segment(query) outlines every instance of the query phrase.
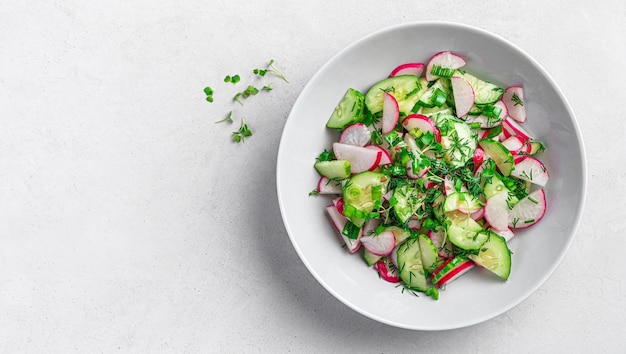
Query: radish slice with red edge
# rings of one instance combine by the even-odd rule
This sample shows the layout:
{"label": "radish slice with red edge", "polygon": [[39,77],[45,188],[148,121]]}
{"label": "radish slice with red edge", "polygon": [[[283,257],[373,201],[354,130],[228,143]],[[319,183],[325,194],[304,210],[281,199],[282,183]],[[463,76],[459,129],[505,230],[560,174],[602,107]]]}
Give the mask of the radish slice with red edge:
{"label": "radish slice with red edge", "polygon": [[485,158],[485,153],[483,149],[479,146],[475,149],[473,157],[474,168],[474,172],[476,172],[478,168],[483,162]]}
{"label": "radish slice with red edge", "polygon": [[342,197],[340,196],[338,197],[337,197],[332,200],[333,204],[337,210],[340,214],[344,215],[344,207],[345,205]]}
{"label": "radish slice with red edge", "polygon": [[327,194],[342,194],[342,183],[336,181],[328,178],[323,175],[319,180],[317,186],[317,190],[318,194],[326,195]]}
{"label": "radish slice with red edge", "polygon": [[343,143],[362,147],[370,143],[371,137],[371,132],[365,124],[361,123],[355,123],[350,125],[343,130],[340,136],[339,142]]}
{"label": "radish slice with red edge", "polygon": [[451,270],[445,275],[436,283],[439,288],[443,287],[445,285],[450,283],[469,271],[470,270],[475,267],[475,263],[471,260],[467,260],[466,262],[461,263],[455,267]]}
{"label": "radish slice with red edge", "polygon": [[549,179],[549,174],[545,166],[542,162],[535,158],[530,156],[525,156],[520,160],[516,160],[514,169],[511,172],[511,176],[527,181],[540,186],[545,186]]}
{"label": "radish slice with red edge", "polygon": [[545,194],[543,189],[538,189],[520,200],[513,208],[509,214],[509,221],[508,226],[513,229],[526,228],[535,224],[541,220],[545,213],[546,207],[546,203]]}
{"label": "radish slice with red edge", "polygon": [[430,118],[424,115],[420,114],[410,114],[402,121],[402,125],[407,132],[418,130],[423,134],[430,132],[434,136],[435,140],[439,143],[441,142],[441,136],[440,131],[437,127],[434,121]]}
{"label": "radish slice with red edge", "polygon": [[411,75],[421,77],[422,74],[425,67],[423,63],[406,63],[398,66],[390,73],[389,77],[404,75]]}
{"label": "radish slice with red edge", "polygon": [[386,256],[391,253],[395,246],[395,236],[392,231],[386,230],[377,235],[365,235],[360,238],[362,245],[370,252],[375,255],[382,256]]}
{"label": "radish slice with red edge", "polygon": [[357,239],[353,239],[349,238],[342,234],[344,228],[348,221],[346,217],[341,214],[333,204],[326,206],[327,212],[331,220],[331,222],[337,232],[338,235],[345,245],[349,253],[353,253],[357,252],[361,244],[360,240],[361,236],[361,232],[359,232],[359,236]]}
{"label": "radish slice with red edge", "polygon": [[526,113],[525,109],[524,100],[523,88],[520,86],[511,86],[505,90],[502,96],[502,100],[506,105],[509,111],[508,115],[515,120],[520,123],[524,123],[526,119]]}
{"label": "radish slice with red edge", "polygon": [[436,54],[429,60],[427,64],[425,76],[428,81],[435,81],[438,77],[442,77],[442,73],[448,74],[443,76],[449,78],[454,74],[454,70],[458,69],[464,66],[466,63],[465,59],[458,55],[448,51],[444,51]]}
{"label": "radish slice with red edge", "polygon": [[511,118],[507,117],[502,123],[503,132],[507,138],[511,136],[519,136],[525,140],[533,140],[532,135],[524,129],[521,125]]}
{"label": "radish slice with red edge", "polygon": [[502,230],[498,230],[491,228],[489,230],[502,237],[508,242],[509,241],[514,237],[514,233],[511,229],[507,227],[506,229]]}
{"label": "radish slice with red edge", "polygon": [[513,155],[518,154],[523,148],[526,152],[527,151],[525,145],[527,145],[525,140],[518,136],[512,136],[502,141],[502,145],[504,145]]}
{"label": "radish slice with red edge", "polygon": [[397,269],[388,259],[382,259],[375,263],[374,267],[378,272],[381,278],[389,282],[393,283],[397,283],[401,281],[398,275]]}
{"label": "radish slice with red edge", "polygon": [[507,189],[503,191],[498,193],[487,199],[484,209],[484,215],[485,219],[489,224],[493,228],[499,230],[503,230],[508,228],[509,214],[509,209],[507,201],[509,193]]}
{"label": "radish slice with red edge", "polygon": [[346,160],[350,162],[351,170],[353,174],[375,169],[378,165],[382,157],[381,151],[353,145],[340,143],[333,143],[333,151],[337,160]]}
{"label": "radish slice with red edge", "polygon": [[388,151],[381,147],[382,146],[374,145],[368,145],[364,147],[366,148],[376,150],[381,152],[381,159],[378,166],[383,165],[390,164],[392,161],[391,157]]}
{"label": "radish slice with red edge", "polygon": [[474,104],[475,96],[474,90],[468,81],[461,77],[453,76],[451,79],[452,90],[453,92],[456,111],[458,117],[464,117],[469,113],[471,109]]}
{"label": "radish slice with red edge", "polygon": [[383,135],[387,134],[394,130],[398,122],[399,118],[399,108],[398,103],[394,96],[393,96],[387,92],[384,92],[383,105],[383,114],[381,119],[382,123],[382,127],[381,127]]}

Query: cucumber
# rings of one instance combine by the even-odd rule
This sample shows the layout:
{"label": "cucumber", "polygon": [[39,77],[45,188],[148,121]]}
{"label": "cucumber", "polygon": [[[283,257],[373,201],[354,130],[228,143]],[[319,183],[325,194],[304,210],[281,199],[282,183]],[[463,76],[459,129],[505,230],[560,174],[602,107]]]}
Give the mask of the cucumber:
{"label": "cucumber", "polygon": [[406,230],[398,226],[388,226],[383,230],[388,231],[392,231],[394,234],[396,241],[395,239],[395,244],[398,245],[405,241],[410,235],[410,233]]}
{"label": "cucumber", "polygon": [[482,230],[475,231],[471,230],[458,226],[454,224],[450,224],[446,229],[448,239],[449,239],[452,244],[462,249],[467,250],[476,250],[480,249],[482,245],[486,242],[489,237],[489,235],[486,231]]}
{"label": "cucumber", "polygon": [[381,259],[383,258],[383,256],[375,255],[370,252],[366,249],[365,250],[364,248],[363,257],[365,261],[368,266],[372,266],[376,263]]}
{"label": "cucumber", "polygon": [[476,255],[469,255],[470,259],[480,266],[485,268],[498,276],[504,280],[507,280],[510,274],[511,268],[511,252],[504,238],[488,230],[487,232],[489,236],[487,241],[480,247],[480,252]]}
{"label": "cucumber", "polygon": [[387,92],[393,96],[398,103],[399,111],[402,113],[408,114],[415,105],[425,90],[427,86],[422,84],[422,79],[412,75],[401,75],[385,79],[373,85],[368,91],[365,96],[365,105],[372,114],[376,114],[383,111],[383,102],[384,92]]}
{"label": "cucumber", "polygon": [[487,200],[499,193],[506,190],[509,194],[509,201],[511,205],[515,205],[519,200],[505,185],[498,173],[495,173],[490,179],[484,183],[483,190],[485,197]]}
{"label": "cucumber", "polygon": [[475,133],[471,130],[470,126],[460,121],[452,120],[452,127],[454,128],[449,130],[447,135],[441,137],[441,144],[445,152],[444,155],[444,160],[448,163],[455,166],[463,166],[467,161],[472,160],[476,145]]}
{"label": "cucumber", "polygon": [[[420,97],[417,103],[418,105],[429,108],[438,107],[442,107],[446,102],[449,92],[442,83],[443,79],[439,79],[433,83]],[[438,100],[436,99],[435,94],[438,90],[443,93],[444,96],[440,96]]]}
{"label": "cucumber", "polygon": [[482,208],[483,204],[480,200],[474,197],[468,192],[455,192],[448,195],[445,200],[444,205],[444,212],[448,212],[456,210],[460,210],[464,213],[471,213],[477,211]]}
{"label": "cucumber", "polygon": [[405,284],[407,288],[417,291],[425,292],[428,287],[424,270],[418,238],[413,237],[408,239],[407,241],[400,245],[397,251],[397,257],[399,276]]}
{"label": "cucumber", "polygon": [[514,167],[514,159],[510,151],[503,145],[499,142],[494,140],[484,139],[479,142],[479,144],[483,149],[488,156],[492,158],[495,162],[497,167],[504,177],[508,177],[513,169]]}
{"label": "cucumber", "polygon": [[457,70],[454,75],[459,76],[467,80],[474,90],[475,96],[474,102],[477,105],[494,103],[500,99],[505,90],[497,85],[491,83],[477,78],[471,75],[466,72],[461,70]]}
{"label": "cucumber", "polygon": [[[366,171],[352,176],[347,182],[343,189],[343,198],[346,208],[353,207],[358,211],[367,213],[372,211],[376,201],[382,201],[382,195],[386,194],[386,189],[388,181],[388,177],[384,174],[376,172]],[[361,227],[366,219],[359,215],[353,215],[348,218],[357,226]],[[380,186],[379,196],[373,195],[372,191],[374,186]]]}
{"label": "cucumber", "polygon": [[545,150],[545,148],[541,142],[535,141],[534,141],[529,142],[529,143],[531,147],[529,154],[530,155],[534,155]]}
{"label": "cucumber", "polygon": [[420,246],[420,250],[423,266],[423,267],[428,273],[432,273],[437,266],[438,254],[437,249],[430,238],[424,234],[419,234],[418,238]]}
{"label": "cucumber", "polygon": [[364,103],[365,99],[363,94],[359,91],[350,87],[331,115],[326,125],[329,128],[341,130],[349,125],[362,121],[364,117]]}
{"label": "cucumber", "polygon": [[345,179],[349,177],[351,173],[351,169],[349,161],[345,160],[333,160],[329,161],[317,161],[314,165],[314,167],[319,174],[330,179]]}
{"label": "cucumber", "polygon": [[397,201],[393,207],[393,210],[396,216],[401,223],[406,223],[411,216],[417,211],[421,204],[418,198],[418,194],[416,189],[410,186],[405,184],[395,188],[393,193],[393,197]]}

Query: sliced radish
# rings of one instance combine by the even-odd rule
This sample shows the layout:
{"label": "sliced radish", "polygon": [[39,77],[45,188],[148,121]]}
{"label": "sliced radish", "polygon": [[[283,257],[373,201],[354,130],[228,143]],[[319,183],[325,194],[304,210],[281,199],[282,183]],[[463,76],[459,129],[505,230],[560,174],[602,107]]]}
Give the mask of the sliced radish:
{"label": "sliced radish", "polygon": [[484,210],[484,216],[487,221],[491,227],[497,230],[503,230],[508,228],[509,214],[509,209],[507,201],[508,197],[508,190],[504,190],[487,199]]}
{"label": "sliced radish", "polygon": [[406,63],[400,65],[393,70],[389,76],[390,77],[398,76],[403,75],[413,75],[419,77],[421,76],[425,67],[423,63]]}
{"label": "sliced radish", "polygon": [[338,197],[337,197],[332,200],[333,204],[337,210],[340,214],[344,215],[344,207],[345,205],[342,197],[340,196]]}
{"label": "sliced radish", "polygon": [[473,220],[477,221],[483,218],[485,213],[485,209],[484,207],[472,213],[471,212],[470,216]]}
{"label": "sliced radish", "polygon": [[426,174],[418,178],[421,180],[422,180],[424,188],[428,189],[431,188],[435,188],[438,184],[430,179],[429,179],[427,174]]}
{"label": "sliced radish", "polygon": [[389,92],[384,92],[383,105],[383,114],[381,119],[382,123],[382,134],[387,134],[394,130],[398,122],[399,118],[399,108],[398,103],[394,96],[388,93]]}
{"label": "sliced radish", "polygon": [[324,194],[322,195],[331,194],[342,194],[342,185],[341,183],[323,176],[322,176],[318,182],[317,186],[317,190],[318,194]]}
{"label": "sliced radish", "polygon": [[545,186],[549,179],[549,174],[544,164],[540,161],[533,157],[527,156],[515,160],[515,166],[510,175],[540,186]]}
{"label": "sliced radish", "polygon": [[360,238],[361,242],[366,249],[374,255],[385,256],[389,255],[395,247],[395,236],[393,232],[388,230],[384,231],[377,235],[365,235]]}
{"label": "sliced radish", "polygon": [[[450,177],[446,176],[445,175],[443,184],[444,188],[444,194],[447,196],[458,191],[456,189],[455,186],[455,182]],[[467,192],[468,190],[466,186],[465,185],[461,185],[459,192]]]}
{"label": "sliced radish", "polygon": [[353,174],[375,169],[379,164],[382,157],[381,151],[353,145],[341,143],[333,143],[333,152],[338,160],[346,160],[350,162],[351,170]]}
{"label": "sliced radish", "polygon": [[431,229],[428,233],[428,236],[431,240],[437,249],[439,257],[446,259],[450,257],[453,253],[452,249],[449,242],[446,242],[446,235],[443,229],[439,231],[433,231]]}
{"label": "sliced radish", "polygon": [[526,145],[526,140],[518,136],[512,136],[502,141],[502,143],[513,155],[517,154],[524,149],[525,153],[527,150]]}
{"label": "sliced radish", "polygon": [[346,217],[341,214],[333,204],[326,207],[327,212],[331,220],[331,222],[337,232],[337,233],[345,245],[349,253],[353,253],[357,252],[360,247],[361,243],[360,241],[361,235],[356,239],[349,238],[342,234],[342,232],[348,220]]}
{"label": "sliced radish", "polygon": [[470,260],[466,262],[461,263],[448,272],[447,274],[440,278],[440,280],[436,283],[438,287],[442,287],[445,285],[450,283],[461,276],[466,273],[470,270],[475,267],[475,263]]}
{"label": "sliced radish", "polygon": [[420,229],[422,224],[421,220],[413,218],[412,218],[407,222],[407,226],[411,229],[414,230],[418,230]]}
{"label": "sliced radish", "polygon": [[479,146],[475,149],[473,157],[474,168],[474,172],[476,172],[483,162],[485,158],[485,154],[483,149]]}
{"label": "sliced radish", "polygon": [[508,227],[516,229],[525,228],[535,224],[542,218],[545,213],[546,207],[546,203],[545,194],[543,189],[538,189],[519,201],[513,208],[509,214],[509,218]]}
{"label": "sliced radish", "polygon": [[532,135],[524,129],[521,125],[511,118],[507,117],[502,123],[503,132],[507,138],[511,136],[519,136],[525,140],[533,140]]}
{"label": "sliced radish", "polygon": [[464,66],[466,63],[465,59],[458,55],[447,51],[436,53],[427,63],[426,70],[426,80],[431,81],[436,80],[439,76],[433,74],[432,72],[434,67],[439,67],[445,69],[458,69]]}
{"label": "sliced radish", "polygon": [[441,143],[441,135],[439,130],[436,126],[435,122],[430,118],[424,115],[420,114],[411,114],[406,117],[402,122],[402,126],[409,132],[416,130],[419,130],[423,134],[430,132],[434,137],[437,142]]}
{"label": "sliced radish", "polygon": [[507,242],[511,240],[514,236],[514,232],[509,228],[507,227],[506,229],[502,230],[490,229],[491,231],[504,238]]}
{"label": "sliced radish", "polygon": [[389,164],[393,161],[388,151],[386,150],[380,146],[376,145],[367,145],[366,148],[374,150],[377,150],[381,152],[381,159],[379,163],[379,165],[384,165]]}
{"label": "sliced radish", "polygon": [[343,130],[340,136],[339,142],[343,143],[362,147],[368,144],[371,140],[371,132],[365,124],[361,123],[354,123]]}
{"label": "sliced radish", "polygon": [[468,81],[461,77],[453,76],[451,79],[451,83],[453,92],[456,111],[458,117],[463,117],[467,115],[471,109],[474,103],[475,95],[474,91],[472,87]]}
{"label": "sliced radish", "polygon": [[502,96],[502,100],[506,105],[509,111],[508,115],[515,120],[521,123],[525,122],[526,118],[526,114],[525,110],[524,101],[523,88],[520,86],[511,86],[505,90]]}
{"label": "sliced radish", "polygon": [[388,259],[382,259],[375,263],[374,267],[378,272],[381,278],[389,282],[393,283],[397,283],[401,281],[400,277],[398,276],[398,272],[396,267]]}

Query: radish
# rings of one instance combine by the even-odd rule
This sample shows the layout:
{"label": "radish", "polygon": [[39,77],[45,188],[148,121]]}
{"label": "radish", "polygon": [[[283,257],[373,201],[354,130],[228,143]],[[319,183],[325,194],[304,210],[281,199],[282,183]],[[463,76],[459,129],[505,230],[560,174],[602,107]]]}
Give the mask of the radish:
{"label": "radish", "polygon": [[439,231],[434,231],[430,230],[428,233],[428,236],[431,240],[437,249],[439,257],[446,259],[451,256],[453,251],[451,247],[449,242],[446,242],[446,235],[443,229]]}
{"label": "radish", "polygon": [[344,207],[345,205],[342,197],[340,196],[338,197],[337,197],[332,200],[333,204],[339,213],[345,216],[344,213]]}
{"label": "radish", "polygon": [[474,168],[474,172],[476,172],[483,162],[485,158],[485,154],[483,149],[479,146],[475,149],[473,157]]}
{"label": "radish", "polygon": [[507,88],[503,94],[502,97],[503,102],[505,103],[507,107],[509,112],[509,116],[515,120],[521,123],[525,122],[526,118],[526,114],[525,110],[524,101],[523,88],[520,86],[512,86]]}
{"label": "radish", "polygon": [[318,194],[323,194],[321,195],[330,194],[342,194],[342,185],[341,183],[323,176],[319,180],[317,186],[317,190]]}
{"label": "radish", "polygon": [[383,114],[381,119],[382,123],[382,134],[387,134],[394,130],[398,122],[399,118],[399,108],[398,103],[394,96],[393,96],[387,92],[384,92],[383,105]]}
{"label": "radish", "polygon": [[402,122],[402,126],[408,131],[406,132],[419,131],[423,134],[430,132],[434,136],[435,140],[439,143],[441,142],[441,135],[439,130],[436,126],[435,122],[427,116],[420,114],[412,114],[404,118]]}
{"label": "radish", "polygon": [[445,285],[450,283],[473,268],[475,267],[475,263],[471,260],[467,260],[466,262],[461,263],[455,267],[442,277],[439,280],[436,284],[440,288]]}
{"label": "radish", "polygon": [[412,230],[419,230],[421,227],[421,220],[415,218],[411,218],[407,223],[407,226]]}
{"label": "radish", "polygon": [[389,76],[390,77],[398,76],[403,75],[413,75],[419,77],[422,75],[424,68],[424,63],[405,63],[407,64],[402,64],[397,67],[393,70]]}
{"label": "radish", "polygon": [[507,117],[502,123],[503,132],[507,138],[511,136],[519,136],[525,140],[533,140],[532,135],[524,129],[521,125],[511,118]]}
{"label": "radish", "polygon": [[[450,177],[446,176],[445,176],[443,181],[444,193],[447,196],[458,191],[456,189],[455,186],[455,182]],[[461,185],[459,192],[467,192],[468,190],[466,186],[465,185]]]}
{"label": "radish", "polygon": [[527,151],[526,145],[527,147],[527,145],[525,140],[518,136],[512,136],[502,141],[502,143],[513,155],[518,154],[523,148],[526,153]]}
{"label": "radish", "polygon": [[472,87],[468,81],[461,77],[453,76],[451,79],[451,83],[453,92],[456,111],[458,117],[463,117],[467,115],[471,109],[474,103],[475,96],[474,91]]}
{"label": "radish", "polygon": [[342,234],[342,231],[349,220],[339,212],[335,206],[331,204],[326,207],[327,212],[335,229],[343,242],[344,242],[349,253],[353,253],[357,252],[360,247],[361,243],[360,241],[361,235],[356,239],[349,238]]}
{"label": "radish", "polygon": [[375,169],[379,164],[382,157],[381,151],[342,143],[333,143],[333,152],[338,160],[346,160],[350,162],[351,170],[353,174]]}
{"label": "radish", "polygon": [[386,230],[377,235],[367,235],[361,236],[360,241],[367,250],[374,255],[385,256],[389,255],[395,247],[395,236],[392,231]]}
{"label": "radish", "polygon": [[380,146],[376,145],[368,145],[364,147],[366,148],[376,150],[381,152],[381,158],[378,166],[383,165],[389,164],[393,161],[388,151]]}
{"label": "radish", "polygon": [[374,267],[378,272],[381,278],[389,282],[393,283],[397,283],[401,281],[398,275],[397,268],[390,261],[385,259],[382,259],[375,263]]}
{"label": "radish", "polygon": [[509,214],[509,209],[507,201],[509,192],[506,190],[498,193],[487,200],[484,210],[484,216],[487,221],[491,227],[497,230],[503,230],[508,228]]}
{"label": "radish", "polygon": [[519,201],[513,208],[509,214],[509,219],[508,226],[511,228],[525,228],[535,224],[544,216],[546,208],[546,201],[545,194],[543,189],[538,189]]}
{"label": "radish", "polygon": [[544,164],[540,161],[535,158],[530,156],[526,156],[515,162],[515,168],[511,171],[511,175],[518,178],[532,183],[541,186],[545,186],[549,179],[549,174]]}
{"label": "radish", "polygon": [[448,51],[444,51],[436,54],[431,58],[427,64],[426,68],[426,72],[425,76],[428,81],[433,81],[442,76],[442,74],[450,74],[448,75],[443,75],[443,77],[451,77],[455,69],[458,69],[464,66],[466,63],[465,59],[458,55]]}
{"label": "radish", "polygon": [[363,147],[369,143],[371,139],[371,132],[365,124],[361,123],[355,123],[350,125],[343,130],[340,136],[339,142],[342,143]]}
{"label": "radish", "polygon": [[473,220],[477,221],[483,218],[485,214],[485,209],[484,207],[480,209],[471,213],[470,216]]}

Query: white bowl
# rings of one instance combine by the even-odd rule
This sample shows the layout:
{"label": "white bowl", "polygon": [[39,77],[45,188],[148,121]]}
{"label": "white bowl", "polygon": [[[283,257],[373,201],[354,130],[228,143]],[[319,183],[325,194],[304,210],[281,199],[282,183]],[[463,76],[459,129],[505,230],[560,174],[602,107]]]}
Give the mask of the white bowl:
{"label": "white bowl", "polygon": [[[342,302],[358,312],[375,320],[398,327],[421,330],[441,330],[469,326],[495,317],[514,307],[540,287],[557,267],[573,240],[581,217],[586,192],[586,165],[583,143],[573,112],[557,85],[539,64],[515,45],[489,32],[465,25],[437,22],[405,23],[379,31],[352,44],[331,58],[312,78],[303,90],[293,107],[283,131],[277,159],[277,191],[284,224],[292,242],[302,261],[321,285]],[[547,212],[540,222],[527,230],[519,231],[510,243],[512,253],[512,271],[508,281],[504,282],[476,269],[453,282],[441,293],[438,302],[426,296],[415,297],[395,286],[380,279],[374,270],[366,266],[360,254],[351,255],[342,247],[324,212],[331,199],[323,196],[309,197],[308,193],[315,188],[319,176],[313,168],[315,157],[339,138],[337,133],[326,128],[325,123],[349,86],[365,92],[371,85],[385,77],[399,64],[416,61],[426,62],[434,53],[446,50],[461,53],[468,62],[465,69],[469,72],[505,87],[515,84],[523,84],[528,119],[524,126],[548,147],[540,157],[552,176],[545,189],[547,197]]]}

